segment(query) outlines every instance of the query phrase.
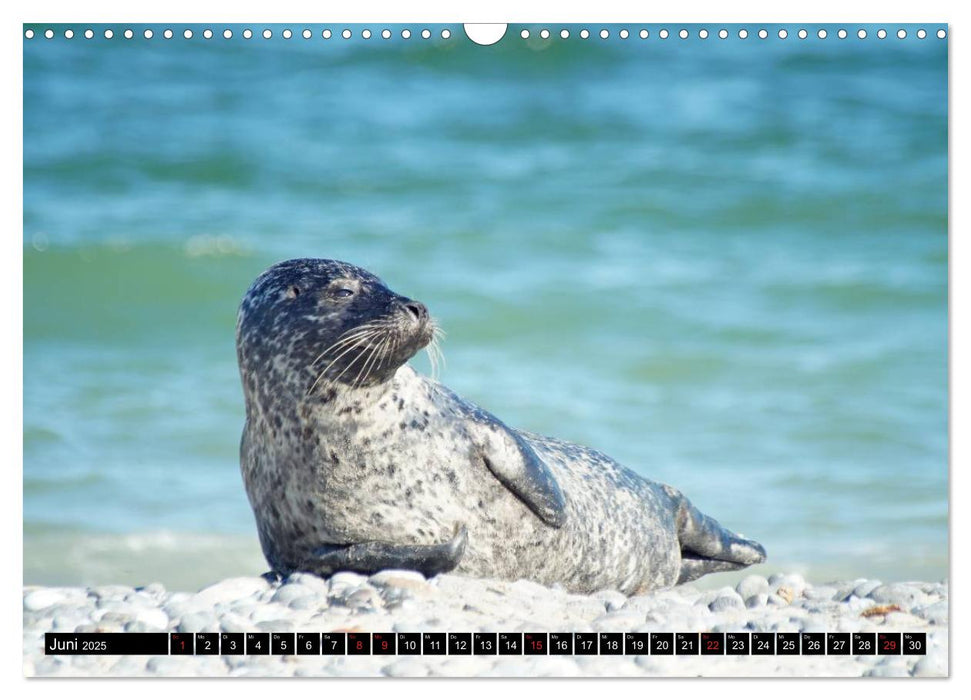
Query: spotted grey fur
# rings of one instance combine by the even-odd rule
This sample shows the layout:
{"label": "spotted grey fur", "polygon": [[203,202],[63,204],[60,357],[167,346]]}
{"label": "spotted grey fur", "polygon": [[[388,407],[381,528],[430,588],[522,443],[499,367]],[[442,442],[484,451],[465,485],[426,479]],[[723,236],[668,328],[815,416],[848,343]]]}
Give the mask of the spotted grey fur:
{"label": "spotted grey fur", "polygon": [[506,427],[499,419],[407,366],[405,362],[432,339],[434,325],[423,305],[396,294],[369,272],[335,260],[298,259],[276,264],[255,280],[240,306],[237,327],[237,350],[246,404],[246,420],[241,447],[241,466],[264,554],[274,570],[284,573],[300,570],[326,575],[341,569],[370,573],[383,568],[412,568],[429,575],[450,570],[467,575],[557,583],[576,593],[612,588],[628,594],[671,586],[713,572],[739,569],[765,560],[762,545],[734,534],[698,511],[675,489],[642,478],[600,452],[582,446]]}

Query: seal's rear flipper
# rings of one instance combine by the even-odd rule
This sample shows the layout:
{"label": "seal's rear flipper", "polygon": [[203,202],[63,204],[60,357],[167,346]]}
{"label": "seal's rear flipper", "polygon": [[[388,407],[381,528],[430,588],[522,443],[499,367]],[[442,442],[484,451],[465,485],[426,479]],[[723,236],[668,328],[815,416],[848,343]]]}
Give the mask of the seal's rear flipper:
{"label": "seal's rear flipper", "polygon": [[682,554],[682,566],[678,583],[690,581],[708,573],[736,570],[765,561],[766,553],[761,544],[738,535],[724,528],[714,519],[700,512],[678,490],[665,486],[665,490],[675,503],[677,531]]}
{"label": "seal's rear flipper", "polygon": [[351,571],[369,575],[384,569],[401,569],[418,571],[427,577],[450,571],[458,565],[465,551],[468,536],[467,530],[463,525],[450,542],[436,545],[400,545],[376,541],[347,545],[329,545],[315,550],[312,556],[294,568],[326,577],[338,571]]}
{"label": "seal's rear flipper", "polygon": [[745,568],[749,565],[744,564],[713,559],[699,558],[687,553],[683,553],[679,577],[676,585],[678,585],[689,582],[708,574],[727,571],[732,571]]}

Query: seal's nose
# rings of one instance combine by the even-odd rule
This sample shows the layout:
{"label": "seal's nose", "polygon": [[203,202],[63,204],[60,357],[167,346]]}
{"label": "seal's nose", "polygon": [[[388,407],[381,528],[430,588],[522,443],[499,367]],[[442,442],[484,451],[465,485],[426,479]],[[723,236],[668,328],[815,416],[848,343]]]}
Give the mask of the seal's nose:
{"label": "seal's nose", "polygon": [[428,308],[422,303],[410,300],[406,300],[402,302],[405,309],[413,318],[417,322],[424,322],[428,317]]}

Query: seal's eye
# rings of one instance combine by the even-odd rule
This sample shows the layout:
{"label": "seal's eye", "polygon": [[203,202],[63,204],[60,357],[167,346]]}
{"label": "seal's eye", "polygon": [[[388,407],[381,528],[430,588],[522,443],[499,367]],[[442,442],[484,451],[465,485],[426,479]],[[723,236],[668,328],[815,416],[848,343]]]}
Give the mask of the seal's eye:
{"label": "seal's eye", "polygon": [[353,296],[354,293],[353,290],[346,288],[340,288],[335,290],[334,294],[336,297],[345,298]]}
{"label": "seal's eye", "polygon": [[301,289],[296,286],[292,285],[287,288],[286,295],[288,299],[293,299],[299,296]]}

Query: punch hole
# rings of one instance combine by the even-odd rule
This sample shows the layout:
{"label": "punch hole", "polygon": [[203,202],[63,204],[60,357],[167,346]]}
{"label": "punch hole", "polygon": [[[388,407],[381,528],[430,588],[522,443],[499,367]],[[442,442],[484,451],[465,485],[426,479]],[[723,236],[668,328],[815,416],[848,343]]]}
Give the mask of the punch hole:
{"label": "punch hole", "polygon": [[842,40],[847,38],[847,31],[844,29],[840,29],[837,33],[838,38]]}
{"label": "punch hole", "polygon": [[743,40],[748,38],[748,33],[746,29],[740,29],[738,33],[739,38]]}
{"label": "punch hole", "polygon": [[907,35],[907,31],[903,29],[899,29],[901,30],[898,30],[897,35],[898,39],[905,39]]}
{"label": "punch hole", "polygon": [[586,29],[582,29],[580,32],[580,38],[585,40],[589,38],[590,34],[590,32]]}
{"label": "punch hole", "polygon": [[226,39],[231,39],[233,35],[232,31],[228,29],[225,29],[223,33],[223,37]]}
{"label": "punch hole", "polygon": [[288,28],[283,30],[282,34],[283,38],[288,40],[292,38],[293,34],[291,30]]}
{"label": "punch hole", "polygon": [[146,29],[143,34],[145,39],[152,39],[154,35],[153,31],[150,29]]}
{"label": "punch hole", "polygon": [[212,30],[207,28],[203,32],[203,37],[208,40],[212,38],[214,34]]}
{"label": "punch hole", "polygon": [[661,29],[659,32],[659,37],[663,40],[668,38],[669,34],[668,30],[666,29]]}
{"label": "punch hole", "polygon": [[263,38],[265,39],[269,39],[272,37],[272,33],[270,29],[265,29],[262,33]]}
{"label": "punch hole", "polygon": [[49,29],[47,29],[44,34],[45,38],[49,39],[47,40],[53,39],[54,35],[54,34],[53,30]]}
{"label": "punch hole", "polygon": [[643,40],[647,39],[649,36],[649,31],[646,29],[641,29],[639,33],[640,38]]}
{"label": "punch hole", "polygon": [[403,29],[401,33],[402,38],[408,40],[411,36],[411,31],[408,29]]}
{"label": "punch hole", "polygon": [[703,40],[707,39],[709,37],[709,33],[707,29],[703,29],[699,30],[698,36]]}
{"label": "punch hole", "polygon": [[682,40],[687,39],[689,34],[687,30],[683,29],[679,31],[679,36]]}
{"label": "punch hole", "polygon": [[548,29],[542,29],[540,32],[540,37],[545,40],[550,38],[550,33]]}
{"label": "punch hole", "polygon": [[129,29],[126,29],[124,33],[124,37],[129,40],[133,38],[134,34],[133,30]]}
{"label": "punch hole", "polygon": [[867,37],[867,33],[865,29],[860,29],[857,33],[859,39],[864,39]]}
{"label": "punch hole", "polygon": [[342,38],[346,40],[350,39],[352,34],[352,32],[348,29],[344,29],[341,33]]}
{"label": "punch hole", "polygon": [[114,31],[110,29],[106,29],[104,32],[104,38],[107,39],[112,39],[114,35]]}
{"label": "punch hole", "polygon": [[173,31],[170,29],[165,29],[163,33],[163,37],[166,39],[171,39],[174,35]]}
{"label": "punch hole", "polygon": [[807,38],[808,34],[807,30],[803,29],[798,30],[798,35],[799,39],[803,40]]}
{"label": "punch hole", "polygon": [[884,29],[879,29],[877,33],[877,37],[882,40],[886,38],[887,34],[886,30]]}
{"label": "punch hole", "polygon": [[443,39],[449,39],[451,36],[451,31],[448,29],[443,29],[441,33],[442,40]]}
{"label": "punch hole", "polygon": [[629,36],[629,31],[626,29],[622,29],[619,33],[619,35],[622,40],[626,40]]}
{"label": "punch hole", "polygon": [[561,30],[560,35],[561,39],[568,39],[570,35],[568,30],[565,29]]}
{"label": "punch hole", "polygon": [[25,38],[29,39],[33,39],[35,35],[34,31],[31,29],[27,29],[25,32]]}
{"label": "punch hole", "polygon": [[427,28],[422,30],[421,35],[422,38],[428,40],[431,36],[431,32]]}
{"label": "punch hole", "polygon": [[523,29],[520,33],[521,38],[525,40],[529,38],[530,34],[528,30],[527,29]]}
{"label": "punch hole", "polygon": [[184,38],[188,40],[192,38],[193,37],[193,33],[190,29],[186,29],[183,33]]}
{"label": "punch hole", "polygon": [[67,39],[71,39],[74,37],[74,33],[72,29],[67,29],[64,33],[65,38]]}
{"label": "punch hole", "polygon": [[947,32],[943,29],[941,29],[937,31],[937,36],[939,39],[943,39],[947,37]]}
{"label": "punch hole", "polygon": [[723,39],[727,39],[728,35],[728,31],[725,29],[721,29],[718,33],[719,38],[725,40]]}
{"label": "punch hole", "polygon": [[[600,33],[600,38],[606,40],[609,36],[609,31],[605,29],[602,29]],[[663,33],[667,30],[662,30]]]}
{"label": "punch hole", "polygon": [[758,37],[761,39],[765,40],[768,36],[768,31],[763,28],[758,31]]}
{"label": "punch hole", "polygon": [[390,39],[391,37],[391,31],[387,29],[384,29],[381,33],[382,38],[386,40]]}
{"label": "punch hole", "polygon": [[243,30],[242,35],[244,39],[248,40],[252,38],[253,34],[252,30],[251,30],[247,28]]}
{"label": "punch hole", "polygon": [[321,34],[322,38],[326,40],[331,38],[333,32],[329,29],[324,29]]}
{"label": "punch hole", "polygon": [[818,30],[817,35],[819,39],[824,39],[827,37],[827,33],[825,29],[822,29]]}
{"label": "punch hole", "polygon": [[922,40],[926,38],[927,34],[925,30],[923,29],[919,29],[916,34],[917,38]]}
{"label": "punch hole", "polygon": [[372,35],[371,31],[368,29],[363,29],[361,33],[362,38],[366,40],[370,39]]}
{"label": "punch hole", "polygon": [[788,37],[788,33],[786,29],[780,29],[778,32],[778,37],[781,39],[785,39]]}
{"label": "punch hole", "polygon": [[309,40],[312,36],[312,33],[310,29],[304,29],[302,32],[302,36],[305,40]]}

